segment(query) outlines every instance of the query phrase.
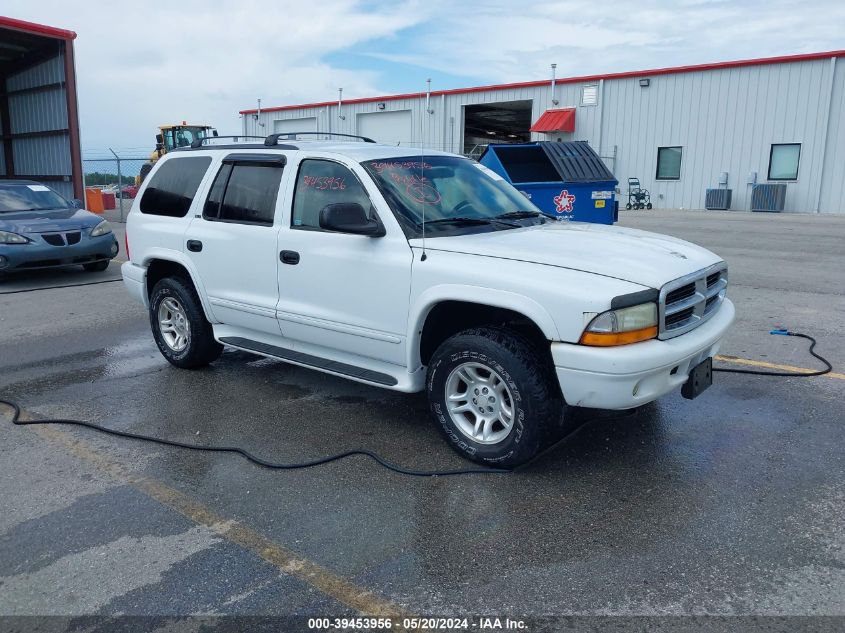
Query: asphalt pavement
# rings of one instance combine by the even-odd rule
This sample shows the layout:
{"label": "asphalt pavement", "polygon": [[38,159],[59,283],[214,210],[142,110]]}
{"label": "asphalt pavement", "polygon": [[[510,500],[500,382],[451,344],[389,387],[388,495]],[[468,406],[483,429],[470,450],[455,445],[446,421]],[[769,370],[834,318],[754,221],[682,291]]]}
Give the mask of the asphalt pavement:
{"label": "asphalt pavement", "polygon": [[[124,440],[70,427],[11,427],[8,413],[0,409],[0,616],[244,615],[345,616],[376,614],[539,616],[845,616],[845,374],[845,283],[845,217],[654,211],[623,212],[620,224],[678,235],[709,247],[727,259],[738,319],[721,352],[727,355],[779,365],[815,367],[805,341],[767,334],[776,324],[813,335],[837,374],[818,378],[771,378],[717,373],[713,387],[693,402],[674,393],[632,413],[575,411],[571,434],[519,474],[420,479],[393,474],[360,456],[306,470],[269,472],[234,456],[199,453]],[[231,350],[206,370],[175,370],[158,354],[143,307],[131,302],[120,282],[45,289],[117,277],[115,263],[103,274],[59,271],[0,283],[0,397],[18,402],[28,417],[73,418],[180,441],[239,446],[273,461],[296,462],[362,447],[412,469],[450,469],[467,465],[439,437],[422,396],[394,393]],[[720,366],[753,368],[733,359]]]}

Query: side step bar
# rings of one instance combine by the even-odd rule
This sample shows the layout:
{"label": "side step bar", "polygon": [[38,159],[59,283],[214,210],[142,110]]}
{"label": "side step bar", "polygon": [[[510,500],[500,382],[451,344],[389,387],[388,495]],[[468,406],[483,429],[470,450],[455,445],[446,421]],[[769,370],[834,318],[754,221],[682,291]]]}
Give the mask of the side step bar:
{"label": "side step bar", "polygon": [[221,337],[220,342],[224,344],[260,354],[308,366],[321,370],[329,371],[366,381],[387,386],[395,386],[398,382],[393,376],[341,362],[327,360],[319,357],[240,337]]}

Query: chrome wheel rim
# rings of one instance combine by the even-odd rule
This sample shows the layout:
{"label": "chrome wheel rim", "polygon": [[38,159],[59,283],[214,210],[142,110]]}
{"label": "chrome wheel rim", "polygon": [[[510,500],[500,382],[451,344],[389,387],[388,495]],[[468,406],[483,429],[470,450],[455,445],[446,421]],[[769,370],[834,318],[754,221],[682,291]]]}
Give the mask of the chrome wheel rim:
{"label": "chrome wheel rim", "polygon": [[475,443],[488,445],[496,444],[504,440],[510,433],[513,427],[514,415],[514,401],[510,389],[500,375],[488,367],[478,362],[466,362],[453,369],[446,380],[445,395],[447,409],[453,422],[460,432]]}
{"label": "chrome wheel rim", "polygon": [[181,352],[187,347],[190,339],[190,331],[189,324],[184,309],[181,305],[178,300],[172,297],[167,297],[160,304],[158,310],[158,319],[161,335],[167,346],[174,352]]}

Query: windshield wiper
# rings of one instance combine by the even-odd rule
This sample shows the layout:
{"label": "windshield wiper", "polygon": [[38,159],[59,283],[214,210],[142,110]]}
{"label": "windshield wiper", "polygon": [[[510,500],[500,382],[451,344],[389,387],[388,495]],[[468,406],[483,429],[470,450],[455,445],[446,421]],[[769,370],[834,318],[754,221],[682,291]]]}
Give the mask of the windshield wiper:
{"label": "windshield wiper", "polygon": [[485,225],[490,224],[493,220],[482,218],[458,217],[449,217],[447,218],[443,218],[432,220],[426,220],[425,224],[442,224],[449,223],[467,225]]}
{"label": "windshield wiper", "polygon": [[[426,220],[425,224],[453,224],[465,226],[479,226],[492,224],[496,224],[512,228],[520,228],[519,225],[504,221],[497,218],[483,218],[461,217],[451,217],[449,218],[441,218],[433,220]],[[422,222],[417,224],[421,226]]]}
{"label": "windshield wiper", "polygon": [[495,216],[498,219],[520,219],[540,217],[554,217],[538,211],[526,210],[518,210],[505,213]]}

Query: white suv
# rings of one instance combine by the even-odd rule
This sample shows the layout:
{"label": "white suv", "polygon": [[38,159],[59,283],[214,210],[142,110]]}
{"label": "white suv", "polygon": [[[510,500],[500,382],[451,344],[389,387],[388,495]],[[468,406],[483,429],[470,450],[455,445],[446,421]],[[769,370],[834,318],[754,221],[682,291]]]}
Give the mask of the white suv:
{"label": "white suv", "polygon": [[225,345],[377,386],[407,392],[427,391],[432,413],[448,442],[462,455],[482,463],[511,467],[532,457],[561,424],[567,405],[621,410],[641,405],[682,386],[685,397],[695,397],[711,383],[711,361],[734,318],[734,305],[726,299],[727,267],[714,253],[675,238],[617,227],[556,221],[543,215],[529,200],[488,169],[460,156],[361,142],[284,140],[273,134],[262,143],[206,144],[166,154],[156,165],[139,192],[127,221],[128,262],[121,267],[128,292],[149,309],[152,331],[161,353],[177,367],[195,368],[216,360]]}

